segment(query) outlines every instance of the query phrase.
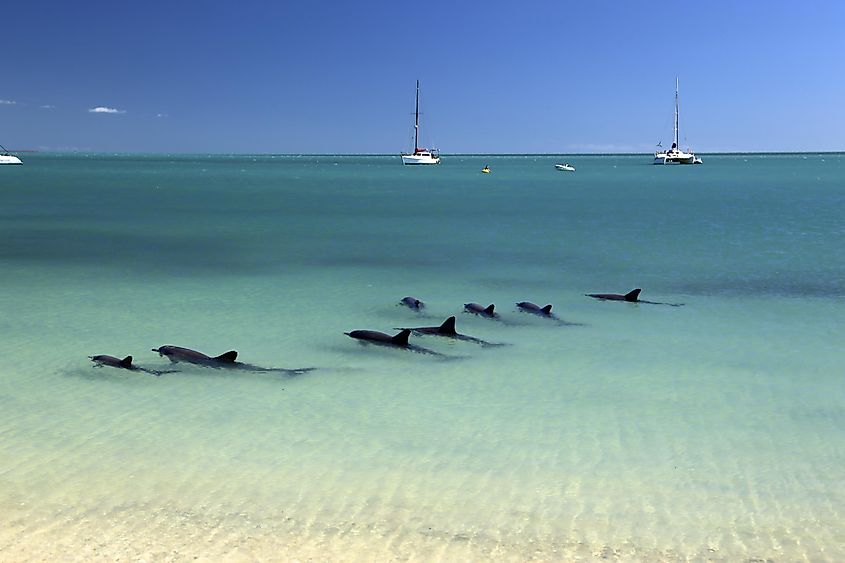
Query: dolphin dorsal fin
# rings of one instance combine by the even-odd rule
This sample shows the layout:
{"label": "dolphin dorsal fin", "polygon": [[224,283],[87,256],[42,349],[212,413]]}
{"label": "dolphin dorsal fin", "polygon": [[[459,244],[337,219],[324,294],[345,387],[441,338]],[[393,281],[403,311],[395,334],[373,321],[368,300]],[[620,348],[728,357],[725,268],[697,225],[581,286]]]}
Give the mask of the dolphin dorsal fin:
{"label": "dolphin dorsal fin", "polygon": [[626,301],[630,301],[634,302],[638,300],[638,297],[641,291],[642,290],[638,288],[631,291],[624,296]]}
{"label": "dolphin dorsal fin", "polygon": [[409,337],[412,332],[408,329],[404,329],[399,333],[392,338],[392,342],[397,345],[403,346],[407,346],[409,343]]}
{"label": "dolphin dorsal fin", "polygon": [[226,363],[234,363],[236,360],[238,355],[237,351],[231,350],[212,359]]}
{"label": "dolphin dorsal fin", "polygon": [[540,310],[545,314],[550,314],[552,309],[552,305],[550,304],[549,304],[544,307]]}
{"label": "dolphin dorsal fin", "polygon": [[485,310],[484,308],[484,313],[492,315],[494,312],[495,305],[494,304],[490,304]]}
{"label": "dolphin dorsal fin", "polygon": [[439,328],[438,332],[442,334],[447,334],[452,335],[456,334],[456,330],[455,326],[456,322],[456,316],[451,316],[445,320]]}
{"label": "dolphin dorsal fin", "polygon": [[133,357],[130,355],[120,361],[120,365],[125,368],[130,368],[132,365]]}

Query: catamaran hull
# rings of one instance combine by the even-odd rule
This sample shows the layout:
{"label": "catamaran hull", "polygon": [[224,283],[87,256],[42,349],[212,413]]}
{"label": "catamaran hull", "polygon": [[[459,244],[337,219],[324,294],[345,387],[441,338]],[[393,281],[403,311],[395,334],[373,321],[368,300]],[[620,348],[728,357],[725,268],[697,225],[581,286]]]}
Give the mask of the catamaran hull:
{"label": "catamaran hull", "polygon": [[694,155],[693,154],[671,155],[657,154],[654,159],[653,164],[658,165],[688,164],[701,164],[702,160]]}
{"label": "catamaran hull", "polygon": [[401,155],[402,161],[404,165],[424,165],[439,164],[441,158],[430,155],[405,155]]}
{"label": "catamaran hull", "polygon": [[21,165],[22,163],[20,159],[16,156],[12,155],[0,155],[0,165]]}

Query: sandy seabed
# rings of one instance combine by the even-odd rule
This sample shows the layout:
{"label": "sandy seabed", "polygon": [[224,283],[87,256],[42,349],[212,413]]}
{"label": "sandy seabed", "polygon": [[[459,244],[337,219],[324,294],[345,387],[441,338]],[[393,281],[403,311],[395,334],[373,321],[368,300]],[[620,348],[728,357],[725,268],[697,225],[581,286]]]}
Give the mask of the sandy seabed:
{"label": "sandy seabed", "polygon": [[[672,546],[657,546],[654,539],[624,540],[606,544],[601,538],[620,535],[610,529],[572,530],[567,534],[542,534],[527,514],[525,529],[473,529],[469,527],[438,526],[435,520],[398,510],[393,520],[358,518],[353,513],[346,520],[336,520],[337,515],[317,510],[304,519],[284,515],[258,516],[247,511],[232,512],[216,509],[119,505],[107,510],[44,506],[34,511],[26,506],[5,507],[0,535],[0,561],[411,561],[725,561],[838,561],[843,554],[841,546],[831,551],[811,538],[744,537],[736,531],[727,531],[698,546],[680,542]],[[501,517],[491,514],[491,522]]]}

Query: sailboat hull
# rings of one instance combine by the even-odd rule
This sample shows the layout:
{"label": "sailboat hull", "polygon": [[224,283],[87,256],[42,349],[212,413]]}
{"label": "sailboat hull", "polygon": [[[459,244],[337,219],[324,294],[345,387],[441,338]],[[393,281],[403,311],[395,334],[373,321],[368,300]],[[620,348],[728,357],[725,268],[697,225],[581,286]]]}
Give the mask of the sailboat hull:
{"label": "sailboat hull", "polygon": [[429,153],[422,153],[418,154],[402,154],[401,157],[404,165],[426,165],[439,164],[440,160],[439,156],[435,156]]}
{"label": "sailboat hull", "polygon": [[0,155],[0,165],[21,165],[22,163],[20,159],[16,156],[12,155]]}

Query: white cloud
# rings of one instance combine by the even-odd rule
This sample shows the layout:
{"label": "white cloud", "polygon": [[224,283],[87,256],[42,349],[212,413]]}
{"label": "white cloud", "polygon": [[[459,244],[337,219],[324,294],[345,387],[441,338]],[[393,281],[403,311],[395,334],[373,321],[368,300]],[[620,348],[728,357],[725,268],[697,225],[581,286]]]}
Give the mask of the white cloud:
{"label": "white cloud", "polygon": [[158,118],[163,118],[168,117],[168,114],[163,113],[159,113],[155,116]]}
{"label": "white cloud", "polygon": [[89,113],[94,113],[115,114],[123,114],[127,111],[102,106],[98,106],[88,110]]}
{"label": "white cloud", "polygon": [[18,103],[17,102],[12,100],[8,100],[0,99],[0,105],[15,105]]}
{"label": "white cloud", "polygon": [[55,109],[56,107],[52,105],[48,104],[43,105],[39,106],[42,109]]}

